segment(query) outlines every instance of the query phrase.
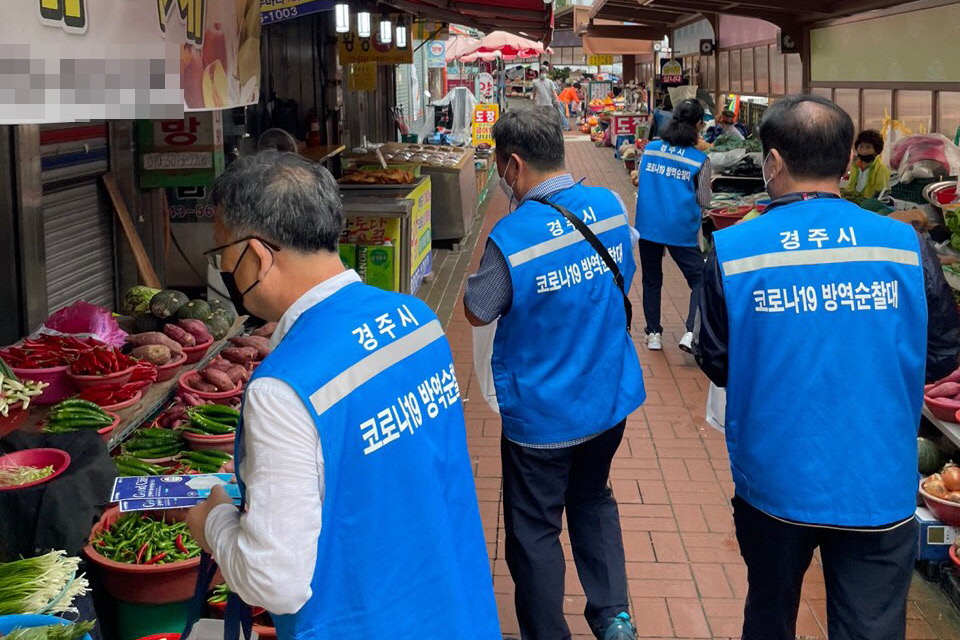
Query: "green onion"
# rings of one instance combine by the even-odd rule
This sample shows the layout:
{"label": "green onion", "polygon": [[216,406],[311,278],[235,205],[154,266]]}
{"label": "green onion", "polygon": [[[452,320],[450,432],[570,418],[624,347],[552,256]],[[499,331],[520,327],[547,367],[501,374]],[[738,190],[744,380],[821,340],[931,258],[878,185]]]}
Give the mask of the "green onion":
{"label": "green onion", "polygon": [[41,480],[53,474],[54,470],[52,465],[40,468],[29,466],[17,466],[11,465],[9,466],[0,467],[0,486],[17,486]]}
{"label": "green onion", "polygon": [[94,628],[94,622],[85,621],[69,624],[56,624],[33,627],[19,628],[15,629],[6,635],[2,636],[2,640],[79,640]]}
{"label": "green onion", "polygon": [[44,555],[0,564],[0,615],[21,614],[60,613],[71,610],[72,601],[87,592],[88,584],[87,579],[77,575],[80,559],[75,557],[67,557],[65,551],[52,551]]}

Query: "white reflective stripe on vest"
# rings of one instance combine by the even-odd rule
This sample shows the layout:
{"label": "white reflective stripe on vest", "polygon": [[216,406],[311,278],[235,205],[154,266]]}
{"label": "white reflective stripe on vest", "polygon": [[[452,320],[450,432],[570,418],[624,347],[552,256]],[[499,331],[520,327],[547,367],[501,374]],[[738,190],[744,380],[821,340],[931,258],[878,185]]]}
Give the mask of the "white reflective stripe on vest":
{"label": "white reflective stripe on vest", "polygon": [[438,320],[432,320],[427,324],[372,353],[333,378],[310,396],[310,400],[317,414],[322,414],[358,388],[390,367],[444,336],[444,332]]}
{"label": "white reflective stripe on vest", "polygon": [[643,155],[663,158],[687,164],[699,168],[702,166],[702,162],[678,155],[656,150],[644,150]]}
{"label": "white reflective stripe on vest", "polygon": [[888,262],[913,266],[919,266],[919,255],[916,251],[879,247],[844,247],[836,248],[777,252],[726,261],[722,265],[725,276],[731,276],[769,268],[860,262]]}
{"label": "white reflective stripe on vest", "polygon": [[[510,255],[508,259],[512,267],[516,267],[530,261],[585,240],[584,236],[575,229],[569,233],[551,239]],[[622,215],[615,215],[604,220],[588,225],[588,227],[595,235],[628,225],[626,217]]]}

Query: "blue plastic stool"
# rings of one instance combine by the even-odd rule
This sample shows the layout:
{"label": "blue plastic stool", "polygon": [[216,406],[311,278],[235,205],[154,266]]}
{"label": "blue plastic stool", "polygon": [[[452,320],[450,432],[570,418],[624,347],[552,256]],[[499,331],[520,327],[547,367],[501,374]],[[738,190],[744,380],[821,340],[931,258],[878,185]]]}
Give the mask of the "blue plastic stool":
{"label": "blue plastic stool", "polygon": [[625,142],[629,142],[631,144],[635,144],[635,135],[631,134],[624,135],[618,135],[614,146],[615,150],[614,157],[619,160],[620,156],[619,149]]}

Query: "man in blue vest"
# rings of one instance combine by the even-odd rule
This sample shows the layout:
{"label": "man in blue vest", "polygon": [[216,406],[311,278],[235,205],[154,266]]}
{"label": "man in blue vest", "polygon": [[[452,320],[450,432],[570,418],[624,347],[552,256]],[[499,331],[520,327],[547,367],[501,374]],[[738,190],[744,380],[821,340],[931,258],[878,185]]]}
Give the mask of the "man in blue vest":
{"label": "man in blue vest", "polygon": [[323,167],[292,154],[266,151],[236,160],[214,184],[216,248],[208,252],[221,273],[235,305],[269,321],[278,321],[271,354],[260,364],[246,389],[235,463],[246,507],[239,511],[222,490],[189,513],[191,532],[216,560],[228,585],[248,604],[267,608],[281,639],[339,640],[380,635],[398,640],[500,640],[489,565],[466,443],[462,403],[448,343],[434,313],[416,298],[369,287],[341,263],[337,248],[344,220],[336,183]]}
{"label": "man in blue vest", "polygon": [[[617,506],[608,485],[609,468],[623,436],[626,418],[645,400],[641,367],[629,333],[623,288],[628,291],[635,268],[632,252],[633,238],[623,204],[613,191],[579,184],[565,171],[562,123],[554,109],[542,108],[507,112],[493,128],[500,185],[518,208],[499,221],[491,232],[478,274],[469,278],[464,300],[468,320],[477,327],[497,322],[491,362],[496,398],[503,425],[501,445],[507,562],[516,586],[516,611],[523,640],[567,640],[571,635],[563,613],[565,561],[559,538],[565,508],[572,549],[587,601],[585,617],[600,640],[628,640],[636,637],[629,619],[623,543]],[[585,238],[577,225],[585,226],[607,259]]]}
{"label": "man in blue vest", "polygon": [[706,262],[697,361],[714,384],[727,388],[726,435],[736,493],[733,502],[737,537],[749,574],[743,634],[744,640],[783,640],[794,638],[803,578],[817,547],[821,553],[826,584],[830,640],[901,640],[905,637],[906,603],[916,552],[917,457],[915,444],[924,382],[955,370],[959,351],[957,313],[932,246],[909,225],[873,214],[839,198],[839,182],[849,162],[854,130],[850,116],[830,101],[808,94],[777,101],[767,112],[759,128],[764,151],[763,176],[773,200],[761,218],[715,233],[715,250]]}

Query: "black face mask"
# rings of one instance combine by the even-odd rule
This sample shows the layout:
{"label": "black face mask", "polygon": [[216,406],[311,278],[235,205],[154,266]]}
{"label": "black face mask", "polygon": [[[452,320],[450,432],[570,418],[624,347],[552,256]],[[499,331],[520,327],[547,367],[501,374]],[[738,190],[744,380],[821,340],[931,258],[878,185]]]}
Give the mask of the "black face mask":
{"label": "black face mask", "polygon": [[871,163],[876,158],[876,154],[858,154],[858,158],[863,162],[867,164]]}
{"label": "black face mask", "polygon": [[244,249],[236,263],[235,268],[231,271],[220,271],[223,282],[232,303],[238,315],[251,315],[244,305],[243,300],[244,296],[261,282],[257,280],[243,291],[241,291],[236,283],[235,276],[238,267],[249,248],[249,244]]}

